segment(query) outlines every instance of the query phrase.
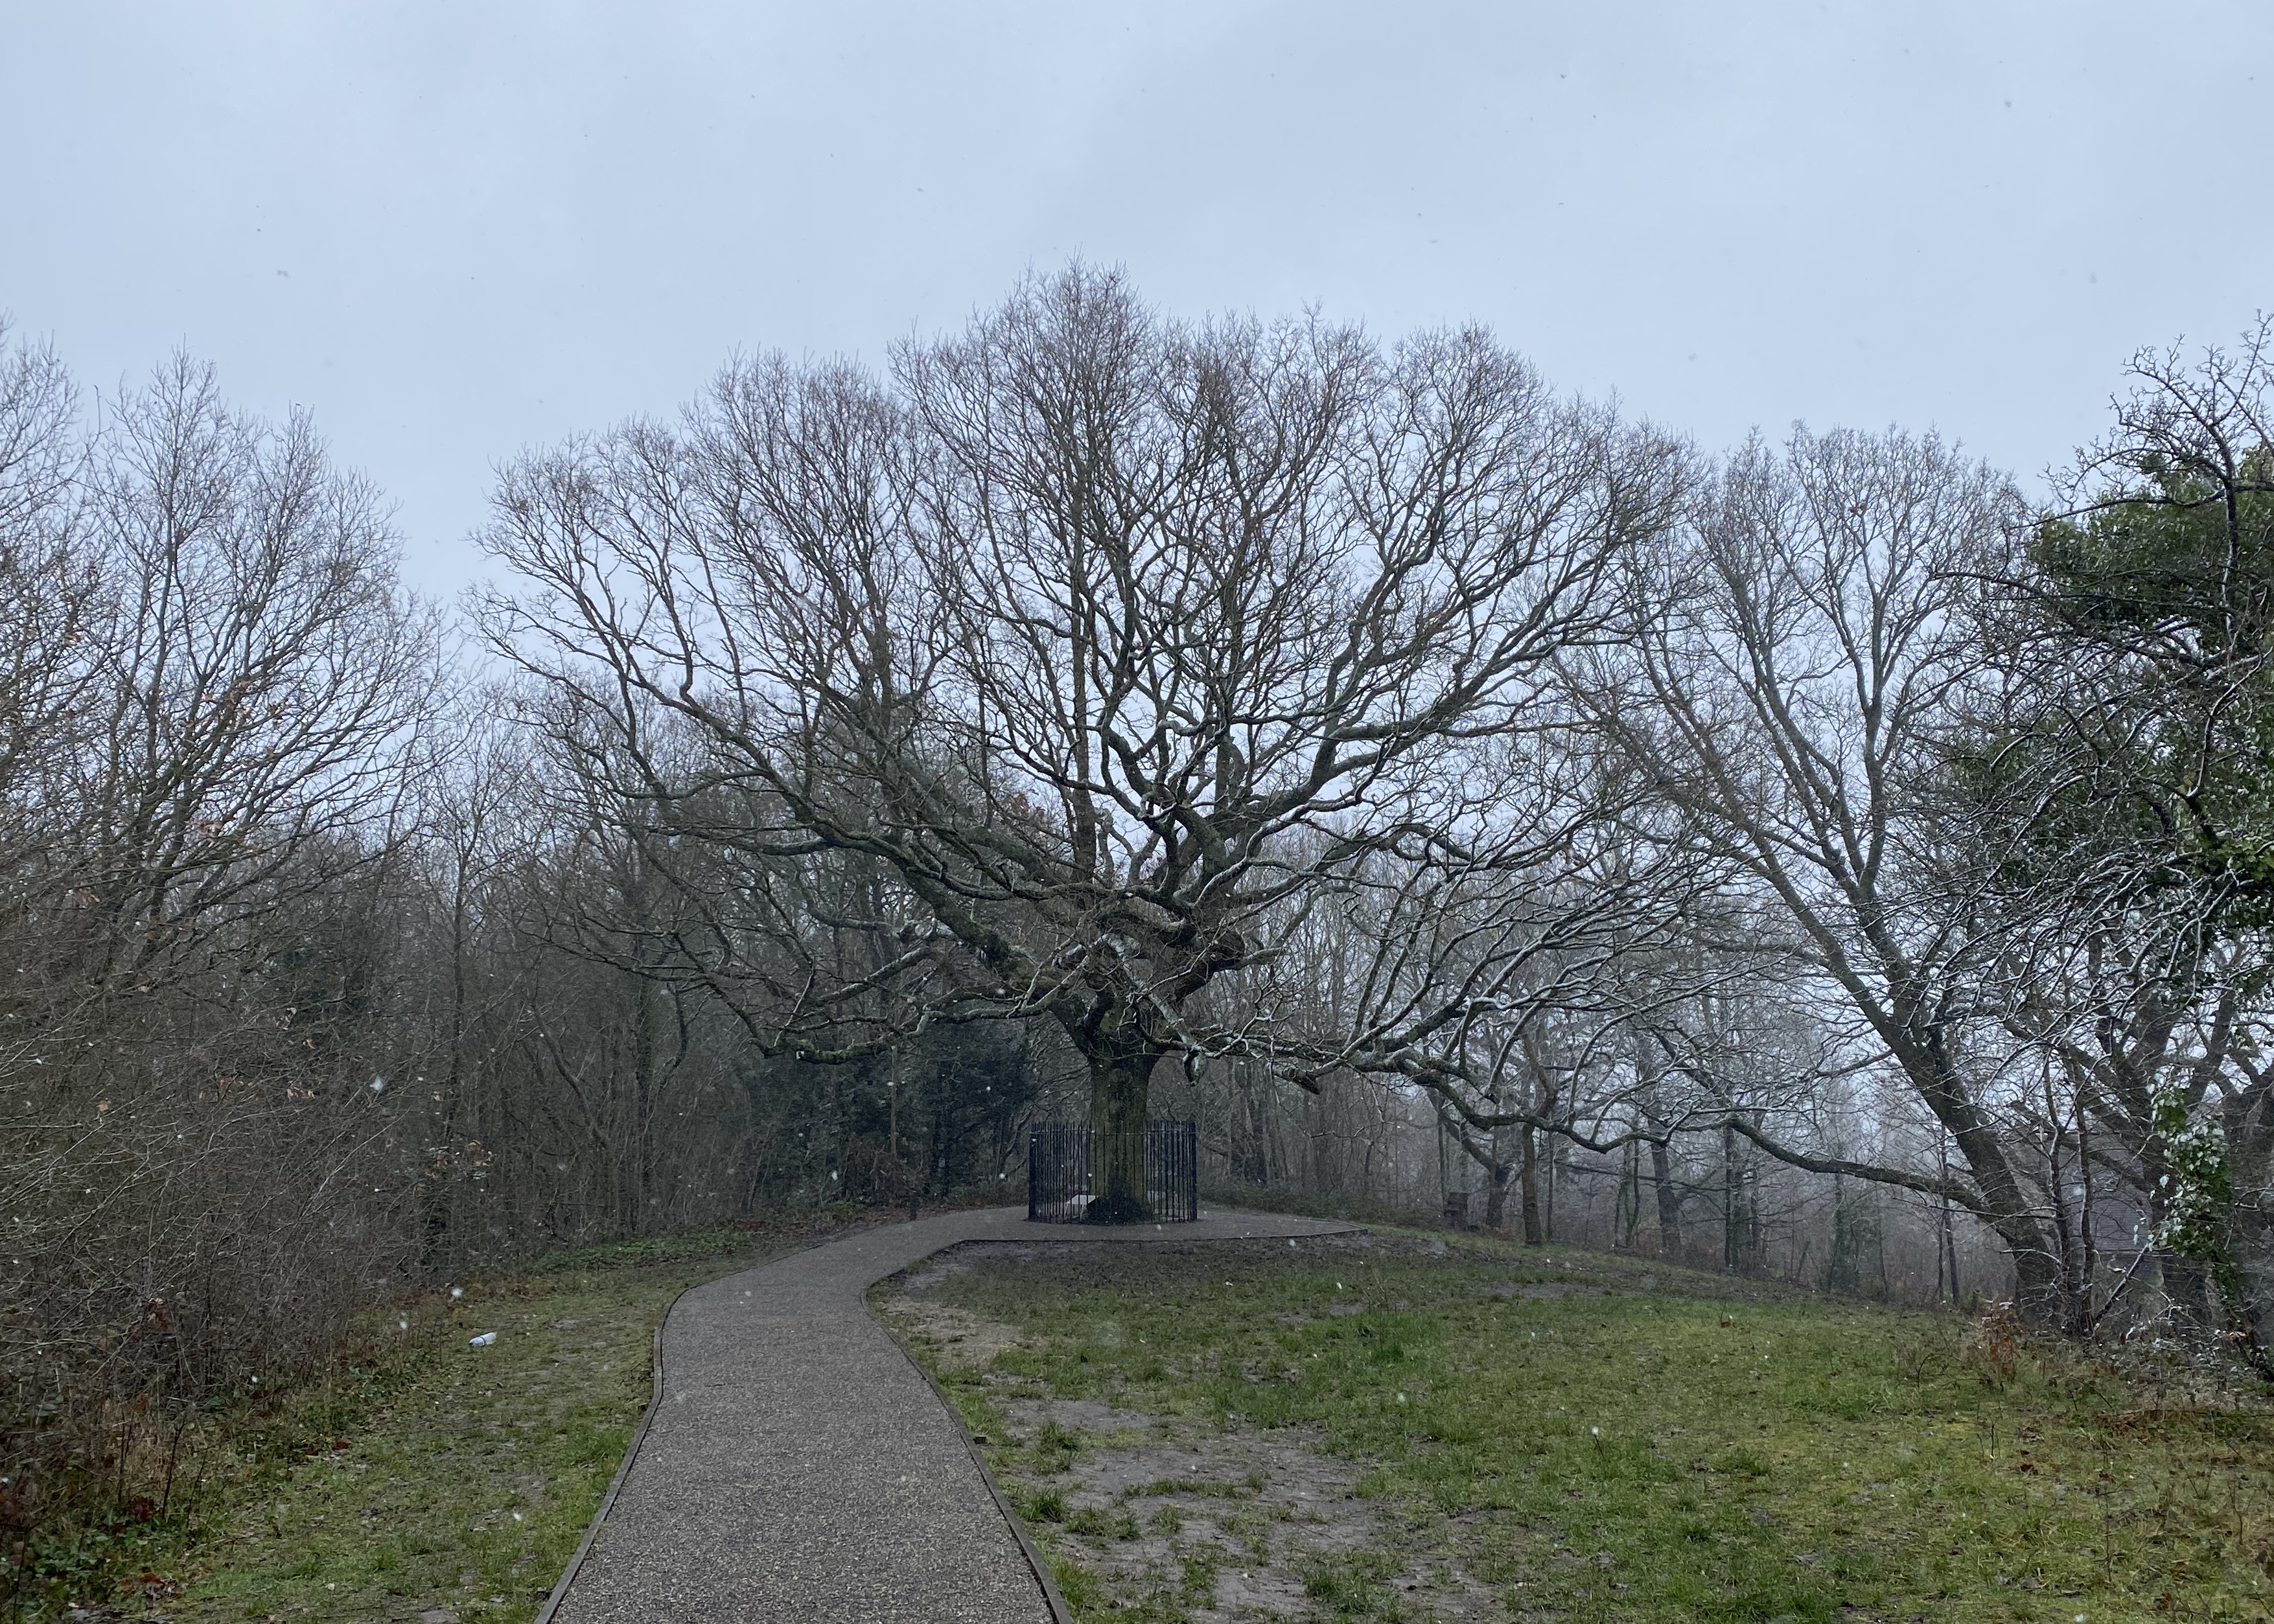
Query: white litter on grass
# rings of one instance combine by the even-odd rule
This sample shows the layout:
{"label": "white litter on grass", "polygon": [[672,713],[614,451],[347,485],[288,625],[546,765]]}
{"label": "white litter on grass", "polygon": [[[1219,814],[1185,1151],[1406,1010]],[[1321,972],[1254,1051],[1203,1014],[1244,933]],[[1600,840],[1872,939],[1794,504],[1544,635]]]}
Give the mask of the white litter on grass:
{"label": "white litter on grass", "polygon": [[469,1346],[473,1347],[482,1347],[493,1344],[497,1341],[498,1333],[492,1331],[478,1335],[470,1339]]}

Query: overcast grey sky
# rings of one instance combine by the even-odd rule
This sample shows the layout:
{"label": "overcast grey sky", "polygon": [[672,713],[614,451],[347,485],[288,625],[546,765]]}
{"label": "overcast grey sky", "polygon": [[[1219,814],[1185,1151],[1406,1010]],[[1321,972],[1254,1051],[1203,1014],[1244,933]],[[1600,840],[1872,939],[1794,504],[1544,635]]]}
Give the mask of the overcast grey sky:
{"label": "overcast grey sky", "polygon": [[1146,296],[1178,312],[1320,305],[1382,330],[1480,318],[1567,386],[1605,393],[1716,446],[1758,425],[1933,425],[2028,475],[2097,430],[2125,356],[2141,344],[2230,338],[2274,298],[2274,213],[2264,201],[2274,76],[2274,4],[126,4],[0,0],[0,307],[107,390],[178,345],[219,364],[229,394],[267,412],[306,404],[336,449],[396,497],[414,579],[450,591],[479,568],[463,538],[481,520],[491,466],[518,448],[686,399],[734,348],[880,355],[896,335],[957,322],[1020,274],[1075,255],[1126,265]]}

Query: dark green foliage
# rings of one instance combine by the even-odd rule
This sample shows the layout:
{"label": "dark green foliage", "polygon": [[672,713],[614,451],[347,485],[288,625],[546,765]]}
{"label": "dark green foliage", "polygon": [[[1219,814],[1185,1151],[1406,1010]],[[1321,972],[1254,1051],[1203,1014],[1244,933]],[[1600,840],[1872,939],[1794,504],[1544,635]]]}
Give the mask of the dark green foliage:
{"label": "dark green foliage", "polygon": [[[772,1152],[757,1175],[765,1198],[783,1202],[815,1198],[891,1203],[915,1195],[933,1200],[1009,1183],[996,1177],[1007,1167],[1021,1166],[1018,1139],[1039,1092],[1026,1029],[1013,1025],[986,1022],[930,1026],[891,1051],[835,1065],[783,1059],[753,1063],[746,1081],[755,1114],[772,1123]],[[1023,1199],[1023,1185],[1000,1199]]]}
{"label": "dark green foliage", "polygon": [[2039,844],[2052,861],[2081,838],[2138,841],[2148,883],[2202,885],[2238,926],[2263,923],[2274,902],[2274,678],[2266,663],[2274,621],[2274,450],[2260,442],[2221,467],[2218,447],[2184,459],[2159,450],[2140,453],[2130,474],[2101,489],[2082,511],[2044,520],[2029,545],[2028,597],[2057,650],[2050,705],[2037,722],[2041,742],[2023,741],[2005,766],[2007,783],[2025,786],[2067,749],[2075,752],[2073,799],[2047,807]]}

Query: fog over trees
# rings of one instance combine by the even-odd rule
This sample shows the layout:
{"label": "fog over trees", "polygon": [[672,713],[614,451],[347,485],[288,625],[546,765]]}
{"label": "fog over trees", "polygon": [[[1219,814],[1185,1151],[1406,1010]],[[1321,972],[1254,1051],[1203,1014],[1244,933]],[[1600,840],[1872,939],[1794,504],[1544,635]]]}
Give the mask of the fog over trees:
{"label": "fog over trees", "polygon": [[[2274,719],[2265,662],[2274,605],[2274,328],[2228,349],[2142,352],[2120,384],[2105,431],[2040,501],[1930,432],[1798,429],[1718,452],[1564,393],[1480,329],[1386,338],[1319,319],[1169,320],[1111,274],[1080,267],[1031,279],[959,334],[904,342],[883,365],[737,359],[676,417],[629,422],[503,464],[485,534],[493,585],[462,605],[422,604],[400,579],[386,503],[301,421],[252,421],[189,359],[98,402],[45,349],[0,331],[0,1467],[12,1517],[210,1397],[320,1355],[360,1309],[541,1250],[834,1202],[1019,1199],[1029,1124],[1198,1122],[1205,1198],[1465,1223],[1879,1296],[2013,1302],[2048,1332],[2103,1336],[2151,1324],[2267,1367]],[[1141,1215],[1141,1169],[1109,1156],[1093,1215]]]}

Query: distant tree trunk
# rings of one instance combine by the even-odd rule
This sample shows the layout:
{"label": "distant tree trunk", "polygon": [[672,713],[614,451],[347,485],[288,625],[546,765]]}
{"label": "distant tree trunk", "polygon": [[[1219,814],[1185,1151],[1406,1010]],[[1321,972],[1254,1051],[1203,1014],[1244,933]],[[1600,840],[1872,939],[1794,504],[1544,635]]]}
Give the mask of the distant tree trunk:
{"label": "distant tree trunk", "polygon": [[930,1117],[927,1161],[911,1191],[911,1215],[915,1215],[921,1197],[937,1192],[944,1194],[948,1185],[947,1174],[952,1154],[952,1122],[942,1104],[946,1096],[944,1090],[939,1100],[936,1100]]}
{"label": "distant tree trunk", "polygon": [[[915,1222],[920,1214],[922,1196],[925,1192],[926,1181],[923,1169],[907,1169],[904,1166],[903,1170],[907,1178],[907,1191],[910,1221]],[[891,1093],[896,1112],[907,1086],[907,1079],[901,1068],[901,1050],[897,1044],[891,1051],[892,1074]],[[912,1135],[915,1129],[916,1121],[912,1100],[908,1106],[908,1122]],[[892,1153],[897,1162],[901,1154],[896,1134]]]}
{"label": "distant tree trunk", "polygon": [[[1480,1136],[1474,1136],[1442,1112],[1438,1118],[1441,1136],[1449,1133],[1464,1158],[1463,1188],[1457,1197],[1463,1227],[1476,1228],[1477,1218],[1471,1209],[1473,1179],[1468,1169],[1471,1163],[1487,1174],[1487,1204],[1481,1220],[1484,1229],[1498,1231],[1505,1222],[1508,1184],[1512,1173],[1508,1130],[1504,1124],[1496,1125]],[[1452,1213],[1457,1198],[1449,1192],[1447,1211]]]}
{"label": "distant tree trunk", "polygon": [[1856,1263],[1853,1227],[1851,1223],[1841,1176],[1833,1175],[1834,1207],[1830,1251],[1823,1288],[1832,1293],[1854,1294],[1860,1289]]}
{"label": "distant tree trunk", "polygon": [[2080,1174],[2080,1222],[2082,1259],[2082,1279],[2083,1284],[2074,1308],[2074,1332],[2078,1335],[2089,1335],[2093,1324],[2092,1292],[2099,1267],[2094,1223],[2094,1192],[2088,1113],[2081,1108],[2077,1114],[2077,1147]]}
{"label": "distant tree trunk", "polygon": [[1683,1249],[1680,1216],[1681,1195],[1673,1180],[1668,1147],[1662,1139],[1652,1141],[1651,1153],[1658,1214],[1660,1256],[1670,1261],[1680,1259]]}
{"label": "distant tree trunk", "polygon": [[1633,1251],[1639,1225],[1640,1199],[1639,1149],[1637,1143],[1630,1141],[1623,1148],[1615,1204],[1613,1231],[1614,1250]]}
{"label": "distant tree trunk", "polygon": [[1725,1124],[1722,1132],[1723,1181],[1724,1268],[1728,1272],[1737,1273],[1742,1260],[1743,1218],[1742,1173],[1736,1150],[1735,1131]]}
{"label": "distant tree trunk", "polygon": [[2090,1289],[2084,1272],[2081,1238],[2076,1231],[2064,1178],[2064,1153],[2067,1137],[2062,1126],[2060,1108],[2052,1084],[2052,1068],[2048,1064],[2042,1071],[2043,1093],[2051,1139],[2047,1150],[2045,1189],[2050,1199],[2052,1228],[2055,1244],[2061,1295],[2065,1301],[2061,1320],[2062,1329],[2074,1331],[2083,1325],[2088,1311],[2082,1304]]}
{"label": "distant tree trunk", "polygon": [[[1940,1200],[1937,1237],[1938,1257],[1938,1290],[1939,1295],[1946,1278],[1949,1299],[1955,1304],[1961,1297],[1954,1240],[1954,1214],[1951,1201],[1946,1194]],[[1949,1174],[1948,1136],[1945,1133],[1939,1135],[1939,1153],[1941,1175],[1946,1179]]]}
{"label": "distant tree trunk", "polygon": [[1548,1136],[1542,1231],[1544,1240],[1553,1240],[1555,1236],[1555,1220],[1558,1178],[1564,1148],[1552,1132]]}
{"label": "distant tree trunk", "polygon": [[1440,1177],[1440,1208],[1449,1214],[1451,1208],[1451,1195],[1448,1147],[1447,1143],[1448,1131],[1442,1115],[1437,1121],[1436,1146]]}
{"label": "distant tree trunk", "polygon": [[1521,1205],[1525,1244],[1537,1246],[1545,1243],[1538,1188],[1536,1139],[1534,1129],[1528,1124],[1522,1128],[1520,1163]]}
{"label": "distant tree trunk", "polygon": [[1937,1235],[1938,1263],[1938,1296],[1956,1303],[1962,1294],[1957,1274],[1951,1209],[1946,1199],[1939,1211]]}

